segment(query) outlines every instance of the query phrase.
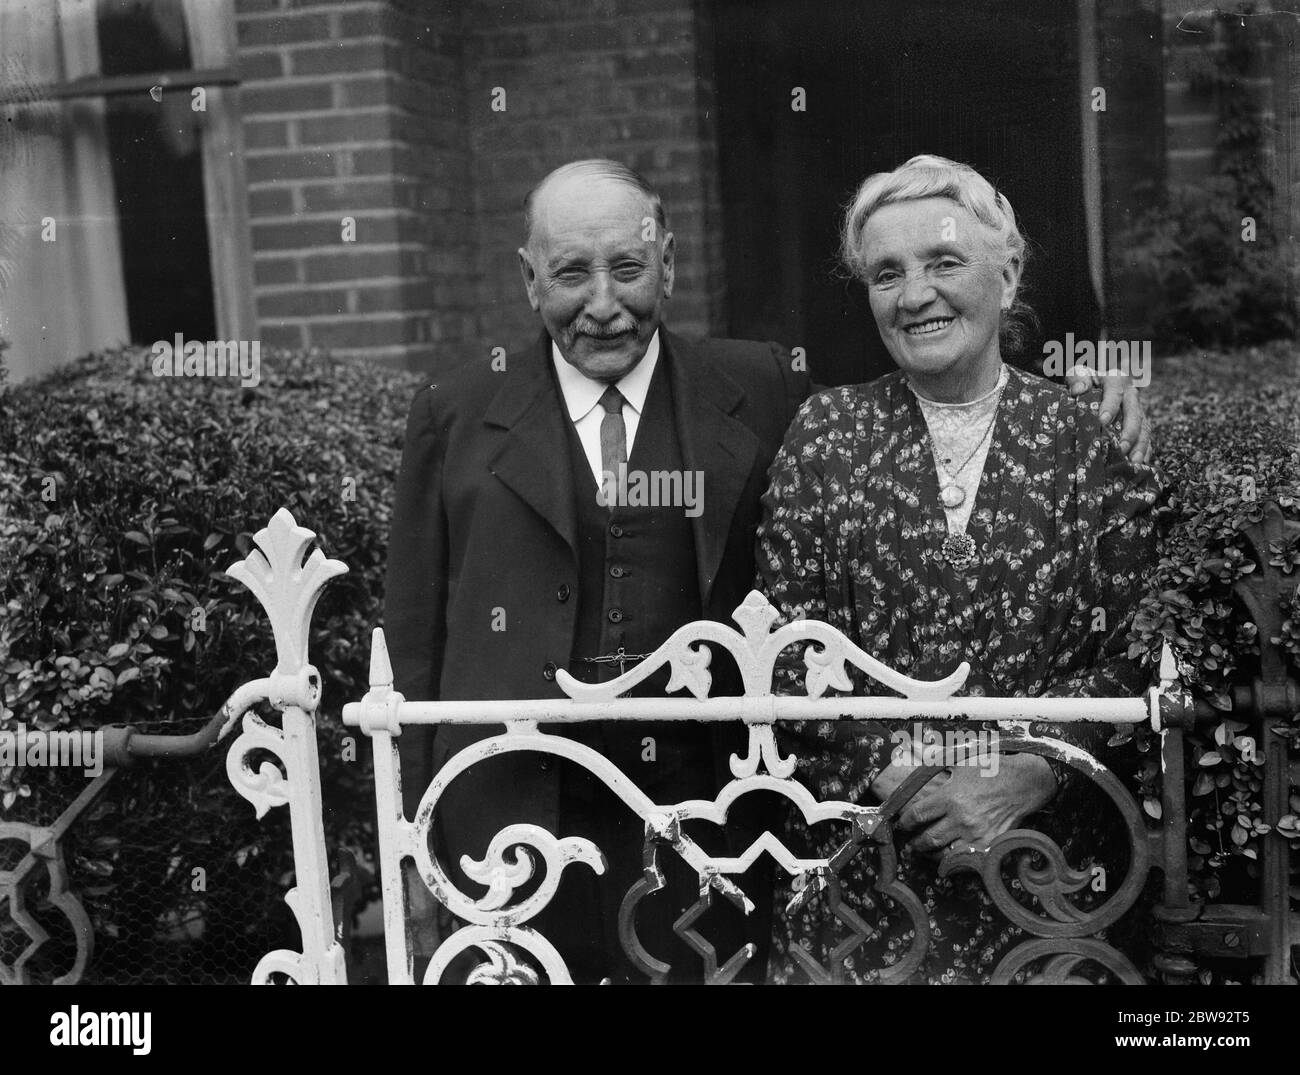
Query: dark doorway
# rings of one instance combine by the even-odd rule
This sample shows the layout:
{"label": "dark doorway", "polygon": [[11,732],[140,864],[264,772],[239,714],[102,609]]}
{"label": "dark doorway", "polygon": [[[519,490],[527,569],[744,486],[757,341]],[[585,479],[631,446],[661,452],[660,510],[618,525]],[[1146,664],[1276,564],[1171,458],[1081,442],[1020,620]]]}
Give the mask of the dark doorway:
{"label": "dark doorway", "polygon": [[[828,385],[869,380],[895,368],[878,337],[863,289],[836,268],[838,215],[860,181],[924,151],[974,165],[1009,197],[1031,245],[1024,295],[1041,318],[1041,329],[1015,361],[1038,368],[1042,340],[1074,332],[1077,338],[1096,338],[1100,317],[1088,270],[1082,170],[1082,130],[1076,5],[1035,0],[825,0],[815,5],[776,0],[714,0],[715,70],[729,335],[805,347],[813,378]],[[806,112],[792,110],[794,87],[806,90]]]}

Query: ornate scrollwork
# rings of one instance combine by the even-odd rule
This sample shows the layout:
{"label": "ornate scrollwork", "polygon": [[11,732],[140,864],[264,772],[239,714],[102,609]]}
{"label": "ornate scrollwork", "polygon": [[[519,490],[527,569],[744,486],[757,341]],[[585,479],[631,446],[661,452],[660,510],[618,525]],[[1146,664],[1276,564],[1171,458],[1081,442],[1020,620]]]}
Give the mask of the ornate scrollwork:
{"label": "ornate scrollwork", "polygon": [[48,877],[48,902],[62,913],[71,925],[76,947],[73,966],[54,979],[54,984],[65,984],[79,981],[90,957],[93,933],[88,915],[77,896],[70,890],[62,845],[51,829],[17,822],[0,822],[0,843],[16,840],[30,848],[14,870],[0,871],[0,901],[7,904],[10,918],[28,938],[28,942],[9,963],[0,958],[0,985],[26,984],[29,980],[27,965],[40,949],[50,941],[50,936],[31,913],[27,905],[27,891],[34,886],[41,866]]}
{"label": "ornate scrollwork", "polygon": [[729,762],[732,775],[737,778],[751,777],[757,774],[761,763],[772,776],[784,779],[793,775],[797,765],[797,758],[794,754],[782,759],[771,726],[754,724],[749,727],[749,751],[744,759],[733,753]]}
{"label": "ornate scrollwork", "polygon": [[72,966],[54,979],[54,984],[71,984],[79,982],[93,953],[94,937],[92,926],[84,907],[70,887],[62,840],[69,828],[98,801],[116,775],[116,769],[107,769],[88,785],[51,825],[39,826],[21,822],[0,822],[0,843],[14,841],[26,846],[27,850],[11,869],[0,871],[0,903],[7,904],[10,918],[29,940],[11,961],[0,960],[0,984],[25,984],[29,981],[28,964],[40,949],[50,941],[49,934],[30,912],[27,903],[28,891],[34,887],[42,869],[48,878],[47,901],[68,919],[75,939],[75,951]]}
{"label": "ornate scrollwork", "polygon": [[[315,532],[297,525],[290,511],[281,507],[268,524],[254,535],[255,548],[242,560],[228,567],[225,573],[239,581],[255,595],[271,623],[278,661],[276,672],[286,677],[286,683],[294,683],[308,666],[308,643],[310,622],[323,588],[330,579],[349,571],[341,561],[328,559],[317,548],[305,560],[303,554],[315,541]],[[318,691],[313,695],[282,698],[277,706],[293,704],[312,710],[319,699]]]}
{"label": "ornate scrollwork", "polygon": [[1025,984],[1049,985],[1066,984],[1093,984],[1091,979],[1075,973],[1081,965],[1091,962],[1102,966],[1125,984],[1142,985],[1145,979],[1128,959],[1104,941],[1087,938],[1062,939],[1034,939],[1025,941],[1006,954],[990,977],[991,984],[1011,984],[1020,972],[1039,960],[1046,959],[1046,964],[1040,971],[1026,978]]}
{"label": "ornate scrollwork", "polygon": [[[254,984],[267,984],[278,974],[301,984],[332,984],[346,981],[345,957],[335,935],[323,831],[319,764],[313,718],[320,699],[320,676],[308,660],[309,623],[325,583],[348,570],[340,561],[326,559],[318,548],[303,559],[316,534],[298,525],[283,507],[254,537],[255,549],[226,572],[251,590],[262,605],[271,624],[277,653],[277,666],[266,679],[247,684],[237,692],[245,709],[264,699],[282,714],[282,729],[272,727],[251,711],[242,713],[242,730],[227,754],[227,773],[235,789],[253,805],[259,819],[271,808],[289,804],[297,884],[284,896],[299,925],[303,941],[302,953],[279,949],[264,956],[253,973]],[[267,752],[277,760],[262,760],[254,770],[251,757],[258,752]],[[239,715],[232,711],[227,726]]]}
{"label": "ornate scrollwork", "polygon": [[539,977],[536,971],[518,958],[502,943],[490,941],[484,941],[479,944],[480,949],[487,954],[488,959],[468,974],[466,985],[535,985],[539,984]]}
{"label": "ornate scrollwork", "polygon": [[809,698],[820,698],[828,688],[852,689],[845,665],[851,664],[889,688],[910,699],[935,700],[949,698],[964,685],[971,667],[964,661],[952,674],[938,681],[917,680],[889,668],[828,625],[817,621],[796,621],[772,631],[779,613],[758,591],[752,591],[732,615],[741,632],[714,621],[699,621],[683,626],[635,668],[606,683],[584,684],[562,669],[556,672],[556,681],[574,701],[609,701],[624,695],[667,664],[673,669],[669,690],[688,687],[697,699],[707,698],[712,678],[700,673],[704,643],[711,643],[731,653],[741,673],[746,697],[771,696],[776,662],[784,648],[800,642],[810,643],[805,652],[805,690]]}
{"label": "ornate scrollwork", "polygon": [[[287,804],[291,798],[290,787],[280,767],[284,763],[281,753],[284,745],[282,732],[266,723],[254,714],[248,713],[243,716],[241,734],[234,740],[227,755],[226,764],[228,777],[239,794],[252,804],[259,819],[271,808]],[[255,771],[250,760],[259,751],[269,752],[275,756],[279,764],[263,759]]]}
{"label": "ornate scrollwork", "polygon": [[[676,923],[676,934],[700,957],[709,980],[731,980],[748,957],[742,949],[723,963],[699,929],[702,916],[720,895],[748,913],[754,906],[736,882],[764,854],[803,885],[788,911],[818,906],[849,930],[825,966],[798,949],[793,956],[815,981],[843,981],[847,962],[875,934],[844,896],[843,870],[857,856],[870,856],[872,890],[907,915],[913,939],[896,963],[879,969],[880,982],[902,982],[920,970],[930,941],[929,918],[919,897],[900,875],[894,825],[904,806],[940,768],[920,766],[879,806],[819,800],[795,778],[797,758],[780,753],[773,727],[781,720],[833,719],[869,711],[871,719],[996,720],[1002,729],[1000,749],[1057,758],[1106,791],[1129,828],[1130,868],[1122,885],[1099,906],[1085,909],[1072,901],[1092,877],[1069,864],[1060,848],[1045,834],[1018,829],[981,846],[946,852],[939,873],[970,869],[979,875],[998,909],[1017,926],[1051,943],[1027,961],[1055,954],[1091,958],[1105,950],[1112,970],[1123,963],[1103,942],[1076,943],[1111,924],[1132,905],[1145,880],[1150,858],[1142,815],[1114,776],[1079,748],[1028,734],[1025,699],[954,699],[970,669],[964,664],[945,679],[926,683],[892,671],[826,624],[806,620],[776,627],[777,611],[755,592],[733,613],[738,630],[707,620],[684,626],[635,668],[604,684],[581,684],[561,670],[556,679],[569,697],[568,707],[545,700],[480,704],[504,732],[479,740],[445,761],[409,823],[402,814],[394,737],[410,723],[437,723],[445,704],[463,721],[479,703],[408,703],[393,691],[381,633],[376,631],[371,688],[362,702],[345,707],[344,720],[375,739],[383,872],[400,877],[400,861],[410,857],[433,897],[466,923],[440,946],[425,981],[437,981],[456,955],[475,944],[488,955],[475,980],[496,981],[519,977],[506,957],[511,949],[530,953],[551,981],[568,980],[560,958],[527,923],[549,904],[568,865],[580,862],[600,872],[604,859],[592,843],[526,824],[510,825],[493,838],[482,859],[461,858],[467,876],[488,889],[476,898],[458,889],[431,851],[430,831],[441,797],[453,780],[485,758],[516,752],[543,754],[578,765],[601,781],[645,826],[648,852],[643,876],[625,893],[619,930],[630,959],[652,980],[662,980],[672,968],[641,946],[633,924],[637,907],[664,886],[657,855],[673,853],[700,879],[700,898]],[[732,778],[713,798],[656,804],[621,770],[596,750],[547,728],[583,718],[586,704],[592,716],[632,719],[637,708],[657,720],[667,702],[675,717],[742,722],[748,728],[748,752],[730,757]],[[848,823],[852,834],[826,858],[800,858],[769,830],[736,856],[710,855],[685,831],[689,822],[724,826],[737,799],[758,792],[779,794],[812,826],[824,821]],[[1141,699],[1089,699],[1046,719],[1146,720],[1148,702]],[[743,699],[709,699],[711,650],[720,648],[735,660],[746,688]],[[774,696],[771,684],[782,650],[803,643],[804,697]],[[649,700],[623,696],[666,666],[670,691],[686,688],[693,697]],[[828,691],[851,691],[850,665],[903,697],[824,697]],[[400,976],[411,958],[400,939],[390,943],[389,972]],[[1021,892],[1038,902],[1038,914],[1009,891],[1003,865],[1010,859]],[[1070,978],[1074,964],[1056,960],[1040,973],[1044,980]],[[541,864],[546,874],[527,896],[516,899]],[[1162,688],[1154,688],[1149,705],[1159,704]]]}
{"label": "ornate scrollwork", "polygon": [[[1135,802],[1115,776],[1084,751],[1059,741],[1038,738],[1015,729],[1002,734],[1001,747],[1005,752],[1033,753],[1058,760],[1086,775],[1092,783],[1106,793],[1123,819],[1129,843],[1130,861],[1123,883],[1098,907],[1086,912],[1068,898],[1090,887],[1092,872],[1072,869],[1059,845],[1044,833],[1027,829],[1012,830],[992,840],[986,847],[948,851],[940,865],[940,877],[962,869],[977,872],[995,905],[1011,922],[1039,937],[1082,937],[1100,932],[1117,921],[1137,901],[1150,868],[1150,852],[1145,825]],[[1016,875],[1025,892],[1038,900],[1046,915],[1034,914],[1009,891],[1002,867],[1006,858],[1017,855]],[[1044,865],[1032,866],[1034,852]]]}
{"label": "ornate scrollwork", "polygon": [[[707,890],[742,895],[729,878],[741,874],[765,852],[790,873],[807,879],[802,892],[788,912],[824,893],[824,910],[842,922],[850,933],[824,967],[799,947],[790,953],[814,982],[843,982],[846,960],[875,934],[842,897],[840,873],[851,858],[869,848],[879,857],[871,873],[873,890],[899,907],[911,921],[914,938],[900,961],[878,970],[882,984],[905,981],[919,969],[929,945],[929,921],[918,897],[899,876],[893,829],[889,822],[937,769],[918,770],[898,796],[875,808],[817,801],[793,778],[758,773],[757,759],[735,760],[742,773],[714,801],[683,803],[667,811],[648,802],[632,803],[657,838],[656,848],[671,849],[696,868]],[[1013,830],[985,847],[948,852],[940,866],[941,876],[959,869],[976,869],[999,910],[1014,923],[1038,936],[1079,937],[1102,930],[1132,905],[1147,873],[1146,840],[1134,840],[1133,858],[1125,882],[1102,906],[1086,913],[1066,898],[1087,887],[1092,874],[1070,868],[1058,846],[1047,836],[1033,830]],[[515,825],[498,834],[483,861],[461,860],[474,880],[489,886],[489,894],[475,901],[456,891],[433,857],[416,857],[436,896],[459,915],[482,926],[527,921],[548,904],[558,885],[560,872],[569,861],[604,861],[587,841],[572,841],[573,851],[564,855],[566,842],[535,826]],[[798,860],[773,833],[764,833],[745,853],[734,858],[711,858],[681,833],[681,822],[702,819],[724,825],[731,806],[740,795],[759,788],[779,792],[803,809],[806,820],[851,820],[854,834],[826,861]],[[630,920],[639,902],[662,887],[662,875],[654,864],[626,896],[619,926],[631,962],[654,980],[663,980],[671,967],[642,948]],[[699,936],[686,934],[696,919],[690,917],[677,931],[700,955],[709,980],[730,980],[745,963],[735,955],[719,970],[715,955]],[[549,751],[581,762],[598,776],[609,763],[599,755],[560,737],[533,732]],[[1018,876],[1025,891],[1038,899],[1047,916],[1032,913],[1008,891],[1001,867],[1004,859],[1018,852]],[[547,880],[526,900],[503,913],[511,893],[532,877],[531,847],[546,861]],[[1041,751],[1079,765],[1095,779],[1113,776],[1091,761],[1065,756],[1076,750],[1047,740]],[[490,755],[501,752],[510,735],[474,745]],[[435,787],[418,814],[430,819],[437,805]],[[1029,860],[1029,852],[1040,852],[1044,864],[1034,867]],[[1026,741],[1015,745],[1027,750],[1040,745]],[[527,749],[526,741],[509,744],[510,748]],[[751,730],[770,733],[770,726]]]}
{"label": "ornate scrollwork", "polygon": [[[533,851],[539,854],[545,864],[548,881],[553,879],[555,887],[565,866],[571,863],[583,863],[600,875],[607,869],[604,857],[591,841],[583,838],[567,838],[558,840],[547,830],[532,824],[518,824],[506,827],[494,837],[484,858],[476,861],[467,855],[461,858],[461,867],[469,878],[488,887],[488,893],[476,902],[482,911],[496,911],[506,906],[515,890],[532,878],[534,871]],[[508,862],[505,854],[512,848],[515,853]]]}
{"label": "ornate scrollwork", "polygon": [[454,959],[469,948],[478,948],[488,958],[469,973],[465,984],[538,984],[538,973],[513,954],[510,948],[517,948],[533,956],[552,985],[573,984],[563,959],[552,945],[542,935],[527,927],[492,928],[479,926],[466,926],[455,932],[437,948],[422,980],[424,985],[438,984]]}

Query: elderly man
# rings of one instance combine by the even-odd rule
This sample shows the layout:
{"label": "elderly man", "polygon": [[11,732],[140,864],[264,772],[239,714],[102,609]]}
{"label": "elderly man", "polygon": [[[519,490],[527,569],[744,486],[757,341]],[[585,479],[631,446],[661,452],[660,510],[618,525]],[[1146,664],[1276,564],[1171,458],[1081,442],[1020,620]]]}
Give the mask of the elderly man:
{"label": "elderly man", "polygon": [[[754,583],[754,537],[768,468],[810,384],[778,345],[716,340],[688,342],[663,328],[663,308],[673,292],[675,245],[659,198],[643,179],[616,161],[588,160],[567,164],[548,175],[526,199],[526,245],[518,251],[525,290],[545,329],[533,346],[497,364],[468,364],[419,392],[411,407],[392,529],[385,624],[398,690],[411,699],[495,699],[559,697],[558,668],[590,683],[613,678],[694,618],[726,619]],[[530,923],[557,946],[576,981],[645,980],[646,958],[670,965],[669,980],[700,980],[702,963],[671,926],[698,897],[698,883],[679,862],[665,862],[666,885],[637,905],[633,945],[619,938],[619,905],[642,875],[642,824],[588,772],[545,756],[512,754],[478,763],[449,786],[434,819],[438,857],[464,892],[481,892],[458,868],[462,854],[482,858],[493,835],[509,824],[528,820],[562,836],[590,836],[610,860],[605,876],[570,866],[549,908]],[[600,749],[659,803],[714,795],[728,778],[727,756],[745,745],[741,728],[640,724],[572,727],[565,732]],[[449,724],[430,738],[409,729],[400,739],[409,816],[434,771],[456,752],[492,731]],[[720,963],[747,938],[762,942],[767,926],[727,907],[709,912]],[[678,503],[627,495],[632,483],[642,475],[669,475]],[[713,834],[715,852],[742,850],[766,819],[754,812],[727,835]],[[761,919],[771,901],[758,867],[744,883]],[[717,667],[714,693],[738,692],[738,678]],[[663,693],[663,676],[644,685],[647,693]],[[762,953],[742,974],[761,976]],[[1108,402],[1113,409],[1122,386],[1110,386]]]}

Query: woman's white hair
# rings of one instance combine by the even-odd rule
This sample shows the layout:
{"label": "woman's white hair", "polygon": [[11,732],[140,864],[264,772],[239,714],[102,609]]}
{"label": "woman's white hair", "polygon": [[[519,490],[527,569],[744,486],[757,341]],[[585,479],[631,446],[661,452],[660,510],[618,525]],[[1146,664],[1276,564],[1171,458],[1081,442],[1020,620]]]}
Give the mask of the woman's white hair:
{"label": "woman's white hair", "polygon": [[[841,258],[850,272],[865,283],[868,258],[863,239],[866,222],[871,215],[885,205],[934,197],[944,197],[961,206],[985,227],[995,256],[1004,264],[1013,260],[1019,263],[1022,272],[1029,253],[1009,200],[973,167],[937,155],[923,154],[915,156],[891,172],[874,173],[863,182],[845,210],[841,234]],[[1018,350],[1024,342],[1026,323],[1035,321],[1033,310],[1016,295],[1010,308],[1003,311],[1000,333],[1008,350]]]}

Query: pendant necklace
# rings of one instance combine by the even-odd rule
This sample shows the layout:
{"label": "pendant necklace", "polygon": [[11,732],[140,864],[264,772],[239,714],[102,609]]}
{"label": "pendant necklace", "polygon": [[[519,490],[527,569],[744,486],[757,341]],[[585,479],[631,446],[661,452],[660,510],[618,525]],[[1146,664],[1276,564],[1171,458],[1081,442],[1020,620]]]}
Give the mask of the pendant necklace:
{"label": "pendant necklace", "polygon": [[[966,501],[966,493],[959,483],[959,477],[990,436],[996,422],[998,405],[1005,383],[1000,376],[998,385],[994,390],[997,395],[992,414],[982,435],[960,465],[954,470],[948,470],[946,457],[941,460],[938,450],[934,452],[940,485],[940,500],[946,511],[955,510]],[[977,556],[976,542],[962,529],[951,530],[943,540],[940,551],[943,558],[954,570],[963,571],[975,563]]]}
{"label": "pendant necklace", "polygon": [[954,509],[960,506],[965,500],[966,496],[965,492],[957,482],[960,475],[989,437],[996,419],[996,408],[993,415],[990,419],[983,434],[961,464],[954,471],[949,471],[943,462],[936,461],[942,483],[940,491],[940,499],[945,508]]}
{"label": "pendant necklace", "polygon": [[[959,467],[954,471],[949,471],[941,462],[938,466],[943,484],[940,491],[940,500],[946,509],[956,509],[966,500],[966,494],[957,482],[959,476],[989,437],[996,419],[996,409],[978,442]],[[963,571],[975,563],[977,550],[975,542],[963,528],[947,533],[941,546],[941,554],[946,562],[956,570]]]}

